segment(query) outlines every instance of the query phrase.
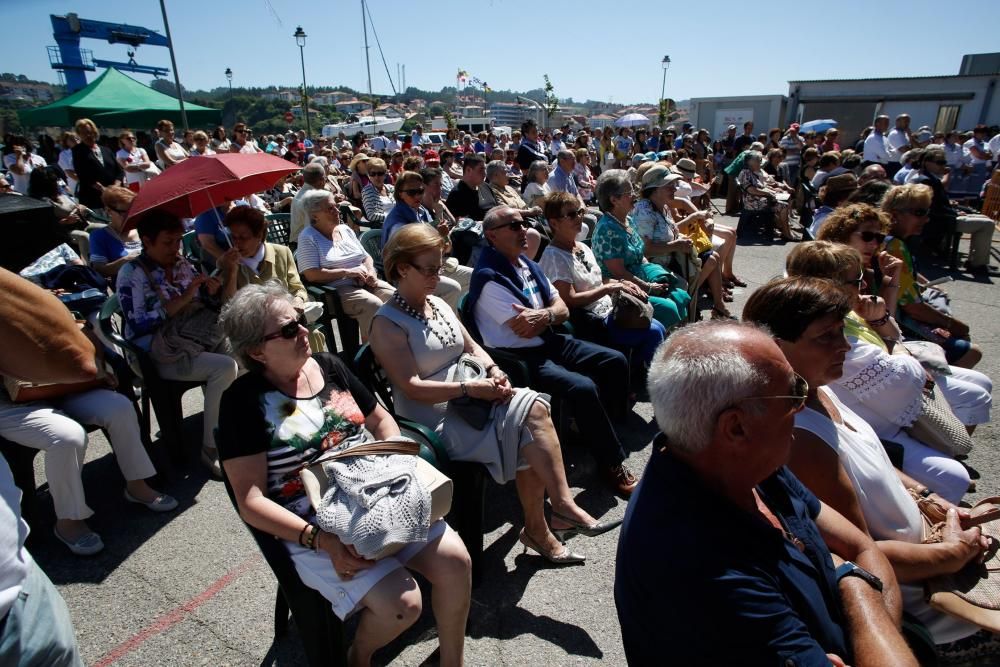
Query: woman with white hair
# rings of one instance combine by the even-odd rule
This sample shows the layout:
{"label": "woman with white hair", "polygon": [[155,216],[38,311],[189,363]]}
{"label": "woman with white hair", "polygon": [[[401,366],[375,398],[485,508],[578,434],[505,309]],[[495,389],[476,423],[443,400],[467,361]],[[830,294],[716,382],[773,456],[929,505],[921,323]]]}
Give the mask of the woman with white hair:
{"label": "woman with white hair", "polygon": [[543,198],[551,192],[550,188],[547,182],[549,174],[549,164],[541,159],[531,163],[531,164],[524,179],[525,185],[523,192],[523,199],[528,206],[540,206]]}
{"label": "woman with white hair", "polygon": [[338,204],[332,194],[324,190],[312,190],[303,194],[300,201],[311,224],[300,233],[296,255],[296,262],[300,273],[308,282],[331,285],[336,289],[345,313],[358,320],[362,338],[366,341],[374,313],[394,292],[392,286],[378,278],[372,257],[362,247],[358,238],[348,224],[342,223]]}
{"label": "woman with white hair", "polygon": [[787,201],[783,202],[779,201],[778,196],[783,193],[791,194],[791,189],[777,182],[762,170],[763,155],[759,151],[753,150],[746,155],[744,168],[740,171],[736,181],[742,193],[744,211],[770,211],[773,215],[781,233],[781,239],[787,241],[798,240],[791,233],[788,221],[789,207]]}

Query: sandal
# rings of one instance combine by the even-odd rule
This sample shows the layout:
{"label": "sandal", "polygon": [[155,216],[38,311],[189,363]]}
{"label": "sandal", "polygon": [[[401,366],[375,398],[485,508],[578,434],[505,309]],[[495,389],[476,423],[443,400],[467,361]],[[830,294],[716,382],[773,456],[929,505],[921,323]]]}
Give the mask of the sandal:
{"label": "sandal", "polygon": [[747,287],[747,283],[743,281],[735,276],[729,277],[723,279],[728,282],[733,286],[736,287]]}
{"label": "sandal", "polygon": [[738,319],[730,313],[726,309],[717,307],[713,307],[711,313],[711,320],[735,320]]}

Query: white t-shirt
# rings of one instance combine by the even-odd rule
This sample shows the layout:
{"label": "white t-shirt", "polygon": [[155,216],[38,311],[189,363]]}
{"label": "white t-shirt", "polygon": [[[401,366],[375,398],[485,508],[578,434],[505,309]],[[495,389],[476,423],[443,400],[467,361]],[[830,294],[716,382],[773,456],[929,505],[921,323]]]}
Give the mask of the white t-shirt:
{"label": "white t-shirt", "polygon": [[[547,278],[553,283],[561,281],[572,284],[575,291],[580,292],[589,291],[601,286],[603,282],[601,270],[591,248],[583,244],[577,244],[576,250],[572,253],[550,244],[546,248],[539,263]],[[583,307],[598,317],[606,317],[614,307],[610,296],[605,295]]]}
{"label": "white t-shirt", "polygon": [[[334,237],[338,239],[336,242],[324,236],[312,226],[305,228],[300,235],[297,249],[295,254],[298,271],[303,274],[307,269],[318,268],[334,270],[356,268],[362,266],[368,256],[352,229],[343,223],[334,230]],[[358,286],[354,278],[344,278],[328,284],[336,287],[345,286]]]}
{"label": "white t-shirt", "polygon": [[[520,301],[504,287],[494,282],[486,284],[475,306],[474,316],[484,343],[487,347],[518,348],[537,347],[543,343],[541,337],[523,338],[514,333],[505,323],[520,313],[514,308],[514,304],[522,305]],[[523,261],[519,260],[517,269],[525,286],[525,295],[531,303],[533,308],[540,309],[545,307],[537,285]],[[557,294],[555,287],[549,282],[550,293]]]}
{"label": "white t-shirt", "polygon": [[56,164],[66,173],[66,182],[68,191],[72,196],[76,196],[76,192],[78,184],[77,180],[69,176],[68,171],[75,171],[71,149],[63,149],[60,153]]}
{"label": "white t-shirt", "polygon": [[[118,150],[115,155],[116,159],[120,160],[124,160],[129,164],[137,164],[150,161],[144,149],[135,146],[131,152],[125,151],[123,148]],[[131,171],[123,169],[125,177],[125,184],[128,185],[134,183],[144,183],[147,177],[146,173],[142,171]]]}
{"label": "white t-shirt", "polygon": [[8,169],[12,181],[11,185],[15,191],[21,194],[27,194],[30,177],[31,172],[35,169],[47,166],[46,160],[35,153],[27,154],[24,161],[25,169],[25,173],[19,175],[10,169],[17,162],[17,157],[15,153],[11,153],[3,157],[3,163]]}
{"label": "white t-shirt", "polygon": [[994,163],[1000,162],[1000,133],[999,133],[990,139],[987,145],[989,149],[993,156]]}
{"label": "white t-shirt", "polygon": [[989,149],[985,142],[979,141],[973,138],[966,141],[963,145],[965,157],[967,158],[969,164],[974,166],[979,165],[985,165],[989,163],[989,161],[975,156],[970,152],[973,147],[977,147],[981,150],[989,150]]}
{"label": "white t-shirt", "polygon": [[547,182],[542,184],[534,183],[527,184],[522,197],[528,207],[533,207],[542,203],[537,200],[550,194],[551,190]]}

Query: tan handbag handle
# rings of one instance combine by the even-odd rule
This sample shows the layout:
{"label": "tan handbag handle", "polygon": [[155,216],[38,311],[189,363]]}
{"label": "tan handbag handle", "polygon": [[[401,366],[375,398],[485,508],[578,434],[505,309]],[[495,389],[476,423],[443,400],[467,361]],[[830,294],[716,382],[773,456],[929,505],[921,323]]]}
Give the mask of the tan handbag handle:
{"label": "tan handbag handle", "polygon": [[394,454],[409,455],[418,455],[420,451],[420,445],[414,441],[406,440],[383,440],[369,442],[329,453],[321,454],[319,458],[301,466],[300,470],[324,463],[349,457],[373,455],[390,455]]}

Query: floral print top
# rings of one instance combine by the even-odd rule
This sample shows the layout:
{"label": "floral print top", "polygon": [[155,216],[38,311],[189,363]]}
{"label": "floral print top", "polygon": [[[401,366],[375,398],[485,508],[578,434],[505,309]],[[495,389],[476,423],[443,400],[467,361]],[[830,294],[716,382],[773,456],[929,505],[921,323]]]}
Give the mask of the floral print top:
{"label": "floral print top", "polygon": [[220,461],[262,453],[266,453],[267,471],[267,495],[273,501],[305,519],[310,519],[314,513],[299,477],[300,468],[327,450],[345,448],[371,439],[364,427],[366,417],[375,409],[377,402],[369,390],[351,373],[340,359],[328,353],[322,353],[312,356],[322,369],[326,381],[319,393],[309,397],[292,397],[280,391],[259,373],[251,372],[237,379],[223,395],[219,413],[218,444]]}
{"label": "floral print top", "polygon": [[628,231],[613,217],[606,212],[598,222],[592,237],[592,250],[601,267],[602,275],[606,280],[614,277],[607,265],[607,260],[622,259],[627,270],[634,275],[642,277],[644,273],[641,267],[644,262],[644,243],[642,238],[631,224],[631,217],[627,218],[626,223]]}
{"label": "floral print top", "polygon": [[189,261],[181,256],[171,269],[165,269],[151,261],[143,254],[128,263],[120,269],[116,282],[116,291],[125,321],[125,337],[147,349],[153,333],[168,319],[163,304],[183,294],[195,277],[199,275],[197,270]]}

